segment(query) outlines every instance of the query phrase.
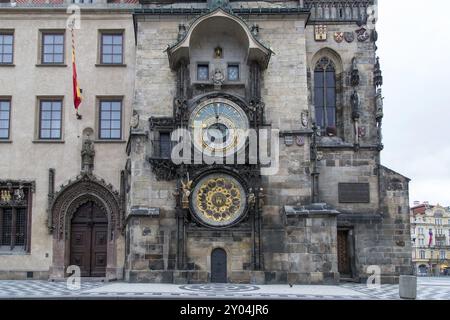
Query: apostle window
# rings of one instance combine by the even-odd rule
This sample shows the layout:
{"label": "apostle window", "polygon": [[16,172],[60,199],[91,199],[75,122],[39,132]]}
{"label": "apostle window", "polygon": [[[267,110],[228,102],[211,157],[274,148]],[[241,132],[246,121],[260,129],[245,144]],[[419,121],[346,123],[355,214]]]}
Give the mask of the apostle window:
{"label": "apostle window", "polygon": [[12,32],[0,32],[0,65],[8,65],[13,64],[13,50],[14,36]]}
{"label": "apostle window", "polygon": [[197,80],[200,81],[208,81],[209,79],[209,65],[207,64],[198,64],[197,67]]}
{"label": "apostle window", "polygon": [[320,59],[316,65],[314,75],[314,88],[315,104],[316,124],[322,131],[335,130],[336,126],[336,69],[334,63],[328,58],[325,57]]}
{"label": "apostle window", "polygon": [[31,193],[30,186],[19,183],[0,181],[0,252],[25,252],[29,250],[30,209]]}

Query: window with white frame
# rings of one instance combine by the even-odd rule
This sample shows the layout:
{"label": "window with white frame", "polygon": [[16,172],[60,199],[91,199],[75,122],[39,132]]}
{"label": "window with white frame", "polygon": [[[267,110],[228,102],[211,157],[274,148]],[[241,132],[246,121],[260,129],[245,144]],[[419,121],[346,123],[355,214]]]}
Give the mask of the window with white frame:
{"label": "window with white frame", "polygon": [[425,252],[426,251],[422,250],[420,252],[420,259],[425,259]]}

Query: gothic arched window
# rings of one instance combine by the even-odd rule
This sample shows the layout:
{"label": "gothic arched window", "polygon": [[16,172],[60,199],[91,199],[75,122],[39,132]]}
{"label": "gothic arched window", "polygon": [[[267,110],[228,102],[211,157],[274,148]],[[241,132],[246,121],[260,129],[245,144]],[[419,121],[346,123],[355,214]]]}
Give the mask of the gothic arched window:
{"label": "gothic arched window", "polygon": [[317,63],[315,67],[314,78],[315,113],[316,115],[316,125],[320,127],[322,131],[324,131],[329,128],[336,128],[336,69],[334,63],[328,57],[322,57]]}

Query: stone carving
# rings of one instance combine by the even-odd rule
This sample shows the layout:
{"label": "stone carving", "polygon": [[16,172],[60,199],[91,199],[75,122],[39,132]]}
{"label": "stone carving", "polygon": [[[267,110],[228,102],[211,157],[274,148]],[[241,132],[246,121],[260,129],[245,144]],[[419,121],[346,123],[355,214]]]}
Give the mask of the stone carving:
{"label": "stone carving", "polygon": [[326,41],[327,39],[327,26],[325,25],[316,25],[315,28],[315,40],[318,41]]}
{"label": "stone carving", "polygon": [[367,41],[370,37],[370,35],[368,31],[363,26],[363,28],[356,30],[357,38],[359,42],[363,42]]}
{"label": "stone carving", "polygon": [[130,124],[131,128],[136,129],[139,125],[139,118],[140,120],[139,113],[135,110],[133,110],[133,114],[130,120]]}
{"label": "stone carving", "polygon": [[216,68],[213,76],[212,79],[216,90],[221,88],[220,87],[222,86],[225,79],[225,77],[222,71],[218,68]]}
{"label": "stone carving", "polygon": [[382,91],[380,87],[377,91],[377,95],[375,97],[376,109],[376,113],[375,115],[377,123],[377,135],[379,147],[379,149],[383,150],[382,139],[383,139],[382,134],[382,120],[384,116],[383,109],[383,102]]}
{"label": "stone carving", "polygon": [[359,148],[360,140],[361,134],[359,126],[360,110],[360,101],[358,93],[355,89],[351,97],[352,117],[354,121],[354,125],[355,145],[355,149]]}
{"label": "stone carving", "polygon": [[353,120],[361,118],[360,117],[360,100],[358,92],[355,89],[351,96],[352,117],[353,119]]}
{"label": "stone carving", "polygon": [[149,159],[149,162],[151,166],[153,172],[158,182],[159,181],[171,181],[175,179],[177,175],[176,171],[176,167],[174,163],[173,163],[171,159]]}
{"label": "stone carving", "polygon": [[371,40],[372,42],[376,42],[378,39],[378,33],[374,28],[371,33]]}
{"label": "stone carving", "polygon": [[366,127],[358,127],[358,135],[361,139],[361,137],[365,137],[366,135],[366,131],[367,133]]}
{"label": "stone carving", "polygon": [[189,207],[189,200],[190,198],[193,181],[188,178],[186,183],[185,184],[182,180],[181,182],[182,186],[182,208],[184,209],[188,209]]}
{"label": "stone carving", "polygon": [[299,146],[304,146],[305,144],[305,137],[303,136],[297,136],[296,140],[296,144]]}
{"label": "stone carving", "polygon": [[20,202],[24,200],[25,200],[25,195],[22,184],[21,186],[20,184],[19,188],[14,191],[14,200]]}
{"label": "stone carving", "polygon": [[231,11],[231,6],[228,0],[208,0],[208,7],[210,11],[212,11],[218,8],[221,8],[227,11]]}
{"label": "stone carving", "polygon": [[5,203],[9,203],[10,202],[12,198],[11,194],[9,190],[1,190],[0,195],[0,201]]}
{"label": "stone carving", "polygon": [[378,58],[377,56],[376,61],[374,68],[374,83],[376,87],[378,87],[382,86],[383,82],[382,72],[381,69],[379,60],[379,56]]}
{"label": "stone carving", "polygon": [[301,113],[301,124],[303,128],[307,128],[309,123],[309,112],[307,111],[305,111]]}
{"label": "stone carving", "polygon": [[81,152],[82,162],[82,172],[92,173],[94,166],[95,149],[94,151],[94,143],[93,141],[89,139],[89,134],[88,137],[84,140],[83,145]]}
{"label": "stone carving", "polygon": [[259,25],[257,24],[253,24],[251,27],[251,31],[252,35],[256,38],[258,38],[259,34]]}
{"label": "stone carving", "polygon": [[376,118],[377,122],[381,122],[384,116],[383,109],[383,101],[384,99],[382,95],[382,91],[380,87],[377,91],[376,98],[375,96],[376,108]]}
{"label": "stone carving", "polygon": [[356,58],[355,56],[352,60],[352,64],[351,79],[351,85],[354,87],[358,86],[360,83],[360,79],[359,72],[357,64]]}
{"label": "stone carving", "polygon": [[344,33],[342,32],[335,32],[334,34],[334,38],[337,43],[341,43],[344,39]]}
{"label": "stone carving", "polygon": [[352,43],[354,41],[355,37],[355,36],[354,32],[345,32],[344,34],[344,38],[347,43]]}
{"label": "stone carving", "polygon": [[185,37],[187,30],[186,31],[186,26],[183,24],[179,24],[178,29],[178,38],[177,36],[178,41],[180,41]]}
{"label": "stone carving", "polygon": [[399,179],[395,178],[391,180],[390,180],[388,184],[388,191],[402,191],[404,188],[403,184]]}

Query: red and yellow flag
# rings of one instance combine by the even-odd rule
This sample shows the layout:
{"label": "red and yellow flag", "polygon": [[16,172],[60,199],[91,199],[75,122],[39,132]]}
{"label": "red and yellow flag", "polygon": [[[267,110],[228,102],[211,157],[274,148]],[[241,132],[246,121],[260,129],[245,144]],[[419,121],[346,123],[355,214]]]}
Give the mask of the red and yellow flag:
{"label": "red and yellow flag", "polygon": [[79,86],[78,84],[76,67],[75,52],[75,46],[74,31],[72,27],[72,57],[73,77],[73,90],[74,106],[78,113],[78,108],[82,101],[81,91]]}

